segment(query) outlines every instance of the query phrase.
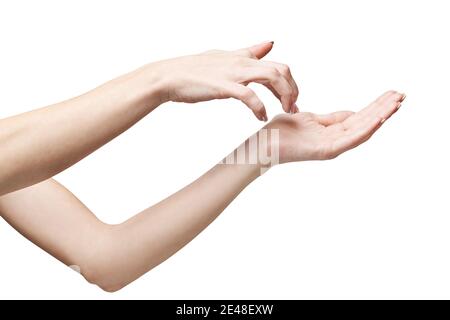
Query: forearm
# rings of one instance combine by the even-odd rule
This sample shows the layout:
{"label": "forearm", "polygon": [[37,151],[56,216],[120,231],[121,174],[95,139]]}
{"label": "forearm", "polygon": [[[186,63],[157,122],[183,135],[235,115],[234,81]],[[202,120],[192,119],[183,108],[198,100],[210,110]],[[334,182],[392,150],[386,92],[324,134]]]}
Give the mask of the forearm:
{"label": "forearm", "polygon": [[0,121],[0,195],[25,187],[46,179],[74,164],[127,129],[151,111],[161,103],[161,86],[158,76],[152,74],[144,67],[113,80],[89,92],[75,98],[56,104],[9,118]]}
{"label": "forearm", "polygon": [[147,209],[121,224],[115,225],[108,225],[101,222],[74,196],[70,192],[54,181],[50,180],[35,185],[0,197],[0,215],[17,230],[33,242],[68,265],[76,265],[87,280],[109,291],[115,291],[128,284],[168,258],[184,246],[212,222],[245,187],[261,174],[260,164],[218,164],[191,184],[166,199]]}
{"label": "forearm", "polygon": [[[108,266],[100,269],[109,271],[111,276],[103,275],[99,277],[100,281],[95,281],[105,288],[110,286],[114,290],[122,287],[136,279],[171,256],[194,238],[219,216],[228,205],[238,196],[241,191],[259,175],[259,167],[248,165],[217,165],[193,183],[163,201],[133,217],[120,225],[113,226],[112,231],[109,235],[110,253],[116,256]],[[93,274],[94,280],[99,275]],[[119,275],[116,270],[122,270]],[[103,286],[101,281],[106,281]]]}
{"label": "forearm", "polygon": [[266,168],[274,164],[298,161],[331,159],[369,139],[385,120],[397,111],[405,96],[390,90],[358,113],[344,111],[323,115],[304,113],[276,116],[257,136],[258,144],[253,137],[234,152],[235,158],[227,156],[225,164],[219,164],[188,186],[168,198],[121,224],[112,226],[101,223],[85,206],[68,191],[54,181],[47,181],[19,191],[0,197],[0,214],[15,228],[32,241],[68,265],[77,265],[86,279],[109,291],[118,290],[163,261],[185,245],[214,220],[236,196]]}
{"label": "forearm", "polygon": [[250,81],[265,84],[280,100],[286,112],[297,112],[296,101],[298,94],[298,88],[287,65],[259,60],[272,49],[273,42],[266,42],[259,45],[234,51],[216,51],[170,59],[149,64],[137,70],[112,81],[90,92],[73,99],[38,110],[0,121],[0,195],[28,186],[48,178],[72,165],[128,128],[164,101],[172,101],[193,103],[215,99],[237,98],[250,108],[259,120],[267,120],[267,114],[263,103],[253,91],[246,86]]}

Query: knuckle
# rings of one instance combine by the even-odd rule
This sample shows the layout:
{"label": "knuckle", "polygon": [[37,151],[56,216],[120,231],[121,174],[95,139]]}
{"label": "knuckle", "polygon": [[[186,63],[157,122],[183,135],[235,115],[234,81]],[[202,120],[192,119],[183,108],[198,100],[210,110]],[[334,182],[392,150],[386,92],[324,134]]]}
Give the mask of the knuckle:
{"label": "knuckle", "polygon": [[272,77],[277,78],[281,76],[281,74],[277,68],[274,67],[269,69],[269,73]]}
{"label": "knuckle", "polygon": [[251,92],[248,96],[246,100],[247,103],[255,113],[262,113],[264,109],[264,106],[261,100],[257,97],[255,93]]}
{"label": "knuckle", "polygon": [[257,100],[259,101],[255,101],[254,110],[258,113],[262,113],[264,109],[264,107],[261,101]]}
{"label": "knuckle", "polygon": [[252,61],[251,59],[245,57],[239,56],[237,56],[235,62],[238,66],[250,66]]}
{"label": "knuckle", "polygon": [[246,49],[247,56],[254,59],[255,57],[256,59],[256,57],[250,49]]}
{"label": "knuckle", "polygon": [[237,55],[230,55],[228,60],[229,64],[228,67],[232,69],[240,69],[249,65],[248,61],[249,59],[245,57]]}
{"label": "knuckle", "polygon": [[280,64],[279,68],[281,73],[286,76],[290,76],[291,72],[290,71],[290,67],[288,65],[284,64]]}
{"label": "knuckle", "polygon": [[235,54],[242,57],[249,58],[253,59],[256,58],[250,49],[246,48],[247,49],[242,49],[235,51],[234,50],[234,55]]}
{"label": "knuckle", "polygon": [[241,91],[240,96],[243,100],[249,101],[253,99],[254,95],[253,91],[250,89],[246,88]]}

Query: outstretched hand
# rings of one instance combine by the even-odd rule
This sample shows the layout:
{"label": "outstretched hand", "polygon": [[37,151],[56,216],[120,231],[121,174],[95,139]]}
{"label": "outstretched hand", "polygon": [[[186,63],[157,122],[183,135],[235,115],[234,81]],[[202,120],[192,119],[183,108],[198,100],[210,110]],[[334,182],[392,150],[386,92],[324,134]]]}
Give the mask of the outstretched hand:
{"label": "outstretched hand", "polygon": [[302,112],[290,115],[280,115],[274,118],[265,128],[270,129],[279,129],[280,163],[309,160],[322,160],[331,159],[355,147],[368,140],[380,127],[383,123],[387,119],[399,109],[401,102],[405,99],[405,95],[394,91],[388,91],[373,102],[368,106],[358,112],[342,111],[324,115],[318,115],[311,113]]}

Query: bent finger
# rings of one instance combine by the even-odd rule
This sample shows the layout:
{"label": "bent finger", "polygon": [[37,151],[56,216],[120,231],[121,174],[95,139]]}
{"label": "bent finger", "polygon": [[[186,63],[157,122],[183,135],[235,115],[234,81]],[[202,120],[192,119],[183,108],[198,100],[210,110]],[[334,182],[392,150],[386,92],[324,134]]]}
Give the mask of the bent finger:
{"label": "bent finger", "polygon": [[227,85],[225,89],[228,96],[236,99],[241,101],[250,108],[258,119],[262,121],[267,121],[268,119],[266,110],[264,105],[254,91],[247,87],[239,84],[230,84],[232,85]]}
{"label": "bent finger", "polygon": [[[254,82],[262,84],[268,87],[281,102],[284,111],[288,113],[291,112],[293,103],[293,89],[287,80],[279,73],[277,69],[270,67],[260,67],[250,67],[243,73],[245,78],[245,83]],[[267,86],[270,85],[270,88]]]}

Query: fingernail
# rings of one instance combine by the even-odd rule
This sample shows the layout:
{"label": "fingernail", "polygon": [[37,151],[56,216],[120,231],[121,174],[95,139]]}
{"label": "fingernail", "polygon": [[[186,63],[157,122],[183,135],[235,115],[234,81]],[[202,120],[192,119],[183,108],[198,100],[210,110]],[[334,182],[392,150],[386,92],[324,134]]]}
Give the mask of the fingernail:
{"label": "fingernail", "polygon": [[299,109],[296,103],[295,102],[293,106],[294,108],[294,112],[297,113],[299,112]]}
{"label": "fingernail", "polygon": [[401,107],[401,103],[399,103],[396,108],[397,110]]}
{"label": "fingernail", "polygon": [[383,124],[386,120],[384,117],[382,120],[381,118],[380,124]]}
{"label": "fingernail", "polygon": [[273,45],[274,45],[274,41],[268,41]]}
{"label": "fingernail", "polygon": [[406,94],[402,94],[402,97],[400,101],[403,102],[406,98]]}
{"label": "fingernail", "polygon": [[267,115],[266,110],[263,110],[261,114],[261,117],[263,121],[267,121],[268,119]]}

